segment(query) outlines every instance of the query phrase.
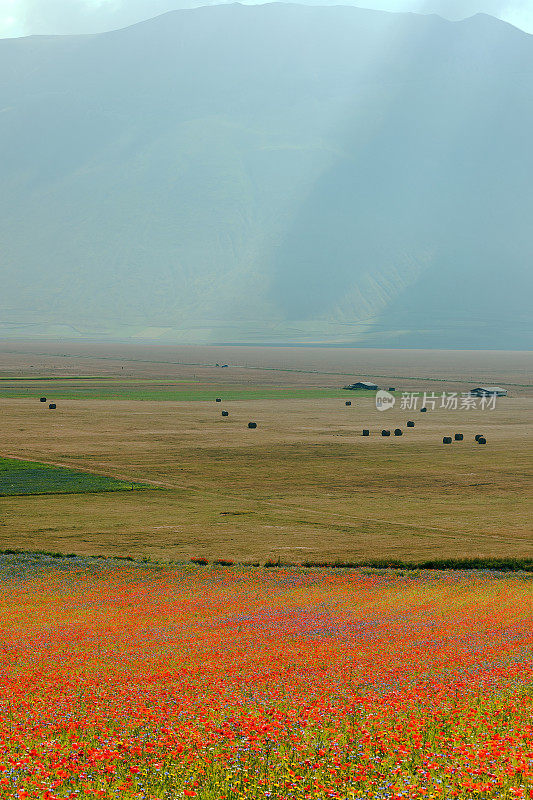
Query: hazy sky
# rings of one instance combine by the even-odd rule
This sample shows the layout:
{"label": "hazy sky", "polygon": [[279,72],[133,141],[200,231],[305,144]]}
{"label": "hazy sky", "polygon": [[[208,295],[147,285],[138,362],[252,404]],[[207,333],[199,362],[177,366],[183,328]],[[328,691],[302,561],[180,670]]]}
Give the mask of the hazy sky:
{"label": "hazy sky", "polygon": [[[125,26],[176,8],[191,7],[210,4],[209,0],[0,0],[0,37],[8,37],[35,34],[61,34],[97,32]],[[351,0],[309,0],[315,4],[346,4],[391,11],[408,11],[434,13],[453,19],[460,19],[482,11],[497,16],[533,34],[533,0]]]}

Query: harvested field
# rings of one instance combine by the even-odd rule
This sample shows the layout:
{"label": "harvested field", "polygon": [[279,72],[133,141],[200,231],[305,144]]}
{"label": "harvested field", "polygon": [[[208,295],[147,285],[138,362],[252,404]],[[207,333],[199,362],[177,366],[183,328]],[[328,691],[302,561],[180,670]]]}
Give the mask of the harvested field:
{"label": "harvested field", "polygon": [[[252,397],[243,394],[253,389],[232,379],[233,400],[228,385],[213,384],[210,401],[134,399],[63,399],[53,414],[38,401],[42,393],[52,400],[55,382],[35,381],[34,398],[0,398],[3,431],[1,456],[44,462],[162,488],[161,492],[146,490],[105,495],[11,497],[2,499],[0,547],[183,560],[195,557],[241,561],[356,561],[385,558],[413,561],[466,557],[525,558],[533,556],[531,522],[533,394],[521,393],[498,400],[495,410],[436,410],[417,417],[416,428],[405,427],[412,413],[399,407],[378,413],[371,394],[350,392],[351,408],[332,384],[302,386],[302,375],[285,377],[281,389],[269,390],[259,370]],[[73,383],[91,383],[93,392],[107,391],[111,378],[119,395],[124,385],[162,385],[164,380],[150,376],[151,364],[128,384],[116,377],[75,379]],[[207,383],[212,367],[181,367],[181,380]],[[443,448],[441,438],[462,431],[465,439]],[[0,356],[0,371],[13,370],[13,353]],[[403,428],[403,437],[380,437],[381,428]],[[221,396],[230,417],[222,418],[214,397]],[[488,443],[480,448],[473,438],[482,430]],[[433,371],[433,354],[428,354],[426,371]],[[85,360],[79,359],[77,375],[84,375]],[[246,428],[251,419],[259,423],[256,430]],[[506,384],[503,372],[492,381]],[[11,377],[1,385],[17,384]],[[394,366],[401,365],[401,352]]]}

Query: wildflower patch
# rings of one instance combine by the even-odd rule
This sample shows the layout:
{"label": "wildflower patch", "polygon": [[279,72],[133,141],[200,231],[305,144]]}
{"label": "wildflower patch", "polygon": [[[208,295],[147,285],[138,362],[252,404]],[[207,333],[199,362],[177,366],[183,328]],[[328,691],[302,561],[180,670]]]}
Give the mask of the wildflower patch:
{"label": "wildflower patch", "polygon": [[21,560],[19,574],[0,570],[2,713],[0,717],[0,797],[51,800],[85,798],[240,800],[245,798],[279,800],[404,800],[408,798],[508,800],[533,797],[533,673],[531,609],[532,581],[527,575],[423,573],[407,577],[391,571],[370,575],[358,570],[216,569],[194,566],[154,568],[86,561],[59,570],[49,565],[27,573]]}

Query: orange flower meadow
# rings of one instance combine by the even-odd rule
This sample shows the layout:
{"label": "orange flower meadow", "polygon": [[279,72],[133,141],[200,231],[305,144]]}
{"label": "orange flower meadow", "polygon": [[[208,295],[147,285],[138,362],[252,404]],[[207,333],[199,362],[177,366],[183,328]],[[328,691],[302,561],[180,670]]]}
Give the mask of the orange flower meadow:
{"label": "orange flower meadow", "polygon": [[84,560],[52,562],[16,556],[1,562],[1,689],[0,798],[118,798],[232,800],[239,798],[340,798],[348,800],[423,798],[533,798],[532,577],[455,573],[406,574],[335,570],[157,567]]}

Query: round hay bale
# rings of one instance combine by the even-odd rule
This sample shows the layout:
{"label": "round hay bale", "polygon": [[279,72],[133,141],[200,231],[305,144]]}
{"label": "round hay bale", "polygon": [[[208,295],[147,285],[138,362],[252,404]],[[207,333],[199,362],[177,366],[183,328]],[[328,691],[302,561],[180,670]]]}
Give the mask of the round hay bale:
{"label": "round hay bale", "polygon": [[49,405],[49,409],[56,409],[56,404],[54,403],[50,403]]}
{"label": "round hay bale", "polygon": [[370,434],[370,433],[369,429],[363,429],[362,434],[364,436],[369,436]]}
{"label": "round hay bale", "polygon": [[464,437],[463,434],[459,433],[455,433],[454,438],[457,441],[462,441]]}
{"label": "round hay bale", "polygon": [[415,422],[413,421],[407,421],[406,425],[411,428],[414,427],[415,427]]}
{"label": "round hay bale", "polygon": [[387,437],[391,435],[390,430],[387,430],[383,429],[381,433],[382,436]]}
{"label": "round hay bale", "polygon": [[43,403],[47,402],[47,398],[45,397],[41,397],[40,400],[41,403]]}
{"label": "round hay bale", "polygon": [[345,406],[351,406],[351,401],[345,401]]}
{"label": "round hay bale", "polygon": [[221,403],[221,398],[216,398],[215,402],[219,403],[220,401]]}
{"label": "round hay bale", "polygon": [[221,414],[224,418],[225,417],[229,416],[229,412],[227,411],[222,411]]}
{"label": "round hay bale", "polygon": [[451,444],[452,442],[452,437],[446,436],[444,437],[443,438],[443,443],[446,444]]}
{"label": "round hay bale", "polygon": [[423,413],[427,412],[427,408],[426,407],[422,407],[420,410],[421,413]]}
{"label": "round hay bale", "polygon": [[482,434],[476,434],[475,437],[475,441],[478,442],[481,437],[482,439],[484,435]]}
{"label": "round hay bale", "polygon": [[487,442],[486,438],[482,436],[478,438],[478,444],[486,444]]}
{"label": "round hay bale", "polygon": [[402,430],[398,428],[394,430],[394,435],[397,436],[402,436],[403,434]]}
{"label": "round hay bale", "polygon": [[249,422],[248,424],[248,428],[253,429],[257,428],[257,423],[253,422]]}

